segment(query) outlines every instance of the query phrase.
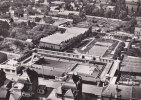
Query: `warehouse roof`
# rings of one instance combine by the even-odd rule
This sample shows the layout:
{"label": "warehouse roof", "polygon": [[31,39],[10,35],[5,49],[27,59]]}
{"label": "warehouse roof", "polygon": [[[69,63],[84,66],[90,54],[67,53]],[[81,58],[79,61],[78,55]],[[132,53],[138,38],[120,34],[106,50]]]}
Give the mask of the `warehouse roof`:
{"label": "warehouse roof", "polygon": [[40,40],[40,42],[43,42],[53,44],[59,45],[63,42],[72,38],[76,37],[81,34],[83,34],[87,31],[89,30],[86,28],[82,28],[72,27],[70,28],[66,28],[66,31],[63,33],[59,33],[59,32],[55,34],[45,37]]}

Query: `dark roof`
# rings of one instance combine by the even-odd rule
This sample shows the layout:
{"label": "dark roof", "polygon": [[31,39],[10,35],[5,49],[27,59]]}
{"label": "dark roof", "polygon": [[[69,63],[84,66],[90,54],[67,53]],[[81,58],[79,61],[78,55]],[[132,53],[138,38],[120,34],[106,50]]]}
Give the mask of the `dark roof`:
{"label": "dark roof", "polygon": [[40,85],[39,84],[38,89],[45,90],[46,89],[46,85]]}
{"label": "dark roof", "polygon": [[7,78],[4,82],[5,87],[9,88],[8,87],[8,85],[12,84],[12,81],[8,79]]}
{"label": "dark roof", "polygon": [[0,70],[0,77],[5,76],[6,75],[4,71],[2,70]]}
{"label": "dark roof", "polygon": [[29,76],[29,77],[31,81],[32,82],[37,79],[38,79],[38,73],[36,71],[32,70],[29,69],[29,67],[26,71]]}
{"label": "dark roof", "polygon": [[7,54],[5,54],[1,52],[0,53],[0,63],[1,63],[7,60]]}
{"label": "dark roof", "polygon": [[74,98],[72,97],[74,97],[73,92],[70,88],[69,91],[68,89],[64,95],[66,97]]}
{"label": "dark roof", "polygon": [[141,88],[136,86],[135,85],[132,89],[132,98],[137,100],[141,99]]}

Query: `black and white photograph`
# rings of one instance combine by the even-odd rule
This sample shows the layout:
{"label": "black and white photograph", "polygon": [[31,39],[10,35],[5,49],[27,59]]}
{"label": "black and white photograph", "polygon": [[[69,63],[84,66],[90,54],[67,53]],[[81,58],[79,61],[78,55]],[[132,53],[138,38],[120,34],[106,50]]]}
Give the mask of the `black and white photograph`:
{"label": "black and white photograph", "polygon": [[141,100],[141,0],[0,0],[0,100]]}

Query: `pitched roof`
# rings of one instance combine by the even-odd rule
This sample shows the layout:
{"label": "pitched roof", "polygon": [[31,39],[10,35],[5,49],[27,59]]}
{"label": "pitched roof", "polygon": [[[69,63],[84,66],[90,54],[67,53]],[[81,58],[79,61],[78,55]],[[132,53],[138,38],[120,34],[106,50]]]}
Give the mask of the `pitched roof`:
{"label": "pitched roof", "polygon": [[20,100],[21,96],[22,97],[20,93],[21,92],[13,92],[10,96],[9,100]]}
{"label": "pitched roof", "polygon": [[66,28],[65,34],[64,32],[63,34],[59,32],[55,34],[45,37],[40,40],[42,42],[53,44],[59,45],[63,42],[72,38],[76,37],[81,34],[83,34],[87,31],[89,30],[86,28],[82,28],[72,27],[70,28]]}
{"label": "pitched roof", "polygon": [[38,73],[36,71],[32,70],[29,69],[29,67],[26,71],[29,76],[29,77],[32,83],[35,79],[39,78],[38,77]]}
{"label": "pitched roof", "polygon": [[67,90],[64,96],[68,97],[72,97],[70,98],[74,97],[74,96],[71,89],[70,89],[68,90]]}
{"label": "pitched roof", "polygon": [[7,98],[8,90],[9,89],[1,87],[0,90],[0,98],[3,99]]}
{"label": "pitched roof", "polygon": [[56,93],[58,94],[62,94],[62,87],[60,85],[57,89]]}

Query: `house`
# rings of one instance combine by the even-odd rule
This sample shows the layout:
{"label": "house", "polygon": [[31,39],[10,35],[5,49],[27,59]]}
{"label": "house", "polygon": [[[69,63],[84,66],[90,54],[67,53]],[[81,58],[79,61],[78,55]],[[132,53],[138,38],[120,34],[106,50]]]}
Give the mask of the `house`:
{"label": "house", "polygon": [[141,28],[139,27],[135,27],[134,35],[137,36],[141,36]]}
{"label": "house", "polygon": [[68,78],[70,80],[64,83],[59,87],[57,89],[56,93],[58,98],[61,97],[62,99],[63,100],[68,100],[66,99],[73,100],[80,100],[80,99],[82,95],[82,84],[81,77],[75,73],[75,75],[74,73],[71,77],[70,75],[70,79]]}
{"label": "house", "polygon": [[104,9],[107,11],[111,11],[109,10],[114,11],[115,11],[115,6],[108,6]]}
{"label": "house", "polygon": [[24,17],[24,10],[22,8],[18,8],[14,10],[14,16],[17,17]]}
{"label": "house", "polygon": [[73,83],[70,82],[66,82],[68,83],[64,83],[61,88],[61,93],[62,91],[61,95],[57,93],[58,98],[60,95],[61,97],[61,98],[74,100],[74,98],[78,98],[79,91],[77,89],[77,85],[76,87],[75,83],[71,82]]}
{"label": "house", "polygon": [[24,85],[23,89],[22,90],[22,96],[29,97],[33,96],[31,95],[35,93],[38,87],[38,76],[37,72],[33,71],[35,70],[26,69],[25,71],[24,69],[21,76],[19,76],[18,83],[20,83]]}
{"label": "house", "polygon": [[20,74],[18,81],[13,83],[12,88],[10,91],[11,91],[11,93],[10,97],[11,99],[9,100],[13,99],[11,100],[19,100],[19,98],[28,98],[32,97],[33,94],[35,94],[38,87],[38,74],[34,71],[29,69],[25,69],[25,71],[24,69],[21,76]]}
{"label": "house", "polygon": [[21,97],[22,99],[22,93],[24,86],[24,84],[16,82],[12,84],[12,88],[10,90],[10,99],[8,100],[20,100]]}

